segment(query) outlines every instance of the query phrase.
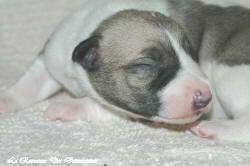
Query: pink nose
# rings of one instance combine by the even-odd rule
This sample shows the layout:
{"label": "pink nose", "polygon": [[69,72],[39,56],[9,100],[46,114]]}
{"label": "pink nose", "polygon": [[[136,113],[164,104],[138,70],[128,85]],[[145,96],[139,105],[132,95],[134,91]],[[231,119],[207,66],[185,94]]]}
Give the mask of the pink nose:
{"label": "pink nose", "polygon": [[211,92],[209,90],[204,92],[203,92],[200,90],[196,90],[194,94],[193,101],[194,99],[194,109],[197,110],[198,110],[207,106],[210,102],[212,98]]}

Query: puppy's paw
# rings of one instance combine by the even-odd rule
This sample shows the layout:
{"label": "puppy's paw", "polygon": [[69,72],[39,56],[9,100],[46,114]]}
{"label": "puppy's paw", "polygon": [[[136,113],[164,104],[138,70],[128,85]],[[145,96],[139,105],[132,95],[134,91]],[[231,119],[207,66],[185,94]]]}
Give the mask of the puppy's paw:
{"label": "puppy's paw", "polygon": [[0,98],[0,114],[3,114],[8,112],[15,111],[17,107],[17,104],[15,100],[13,99],[8,95],[1,95]]}
{"label": "puppy's paw", "polygon": [[227,126],[218,122],[207,121],[203,121],[201,122],[195,126],[191,128],[191,132],[196,135],[202,137],[212,139],[217,139],[221,138],[223,134],[228,128]]}
{"label": "puppy's paw", "polygon": [[104,106],[98,103],[94,100],[90,98],[86,97],[85,98],[79,99],[73,99],[72,101],[62,102],[54,103],[49,106],[45,112],[45,118],[49,120],[56,121],[54,120],[69,121],[74,121],[79,120],[95,122],[99,122],[115,120],[119,120],[121,118],[117,116],[113,113],[113,112]]}
{"label": "puppy's paw", "polygon": [[249,118],[248,120],[249,115],[247,115],[243,118],[239,119],[227,120],[207,121],[203,121],[197,125],[191,128],[191,132],[198,136],[213,139],[226,140],[231,141],[250,142],[250,133],[249,129],[250,127]]}
{"label": "puppy's paw", "polygon": [[47,120],[49,120],[53,121],[60,120],[65,122],[69,121],[73,121],[80,120],[81,118],[81,112],[83,111],[81,106],[76,104],[57,103],[56,103],[52,104],[46,109],[46,110],[44,115]]}

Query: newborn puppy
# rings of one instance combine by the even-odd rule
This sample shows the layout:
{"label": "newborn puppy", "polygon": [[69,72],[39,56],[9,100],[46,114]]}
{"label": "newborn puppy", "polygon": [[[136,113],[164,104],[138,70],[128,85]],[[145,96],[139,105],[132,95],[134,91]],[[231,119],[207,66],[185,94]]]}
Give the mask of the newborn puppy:
{"label": "newborn puppy", "polygon": [[250,35],[250,10],[239,7],[222,7],[211,5],[206,5],[199,1],[191,0],[168,0],[169,12],[172,18],[184,27],[186,33],[191,42],[194,47],[195,52],[199,52],[199,62],[203,71],[205,72],[208,77],[213,90],[213,109],[211,117],[213,121],[203,121],[197,126],[192,131],[199,136],[210,137],[229,140],[250,141],[250,123],[249,119],[250,115]]}
{"label": "newborn puppy", "polygon": [[54,103],[46,110],[46,117],[52,120],[60,119],[65,121],[81,119],[92,120],[106,120],[113,117],[113,113],[160,122],[183,124],[193,122],[209,111],[211,96],[211,92],[206,78],[200,69],[198,63],[198,58],[182,28],[174,21],[167,17],[167,5],[165,0],[152,1],[142,0],[104,0],[100,1],[91,1],[64,21],[49,39],[42,53],[36,59],[31,67],[17,83],[2,95],[0,102],[0,113],[23,109],[48,98],[63,88],[75,97],[68,103]]}

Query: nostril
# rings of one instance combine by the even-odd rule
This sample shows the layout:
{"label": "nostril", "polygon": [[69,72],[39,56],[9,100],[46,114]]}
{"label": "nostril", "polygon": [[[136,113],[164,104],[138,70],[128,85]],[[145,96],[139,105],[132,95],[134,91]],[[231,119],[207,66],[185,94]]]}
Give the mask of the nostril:
{"label": "nostril", "polygon": [[196,90],[195,93],[195,100],[197,101],[201,101],[203,99],[202,92],[200,90]]}
{"label": "nostril", "polygon": [[211,96],[207,97],[204,97],[204,95],[200,90],[196,90],[194,96],[194,106],[195,110],[196,110],[206,107],[208,105],[212,98]]}

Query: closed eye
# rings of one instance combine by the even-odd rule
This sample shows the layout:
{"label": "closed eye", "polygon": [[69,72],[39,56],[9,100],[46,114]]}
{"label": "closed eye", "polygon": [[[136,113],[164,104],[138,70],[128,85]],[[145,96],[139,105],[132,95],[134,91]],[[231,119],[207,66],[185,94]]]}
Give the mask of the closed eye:
{"label": "closed eye", "polygon": [[136,64],[131,64],[124,66],[124,70],[125,69],[129,72],[135,74],[141,71],[148,72],[149,72],[155,67],[151,64],[145,63],[134,63]]}
{"label": "closed eye", "polygon": [[148,56],[146,57],[153,59],[151,60],[156,61],[158,62],[162,60],[164,53],[159,49],[155,47],[150,47],[152,48],[147,48],[142,51],[142,54]]}

